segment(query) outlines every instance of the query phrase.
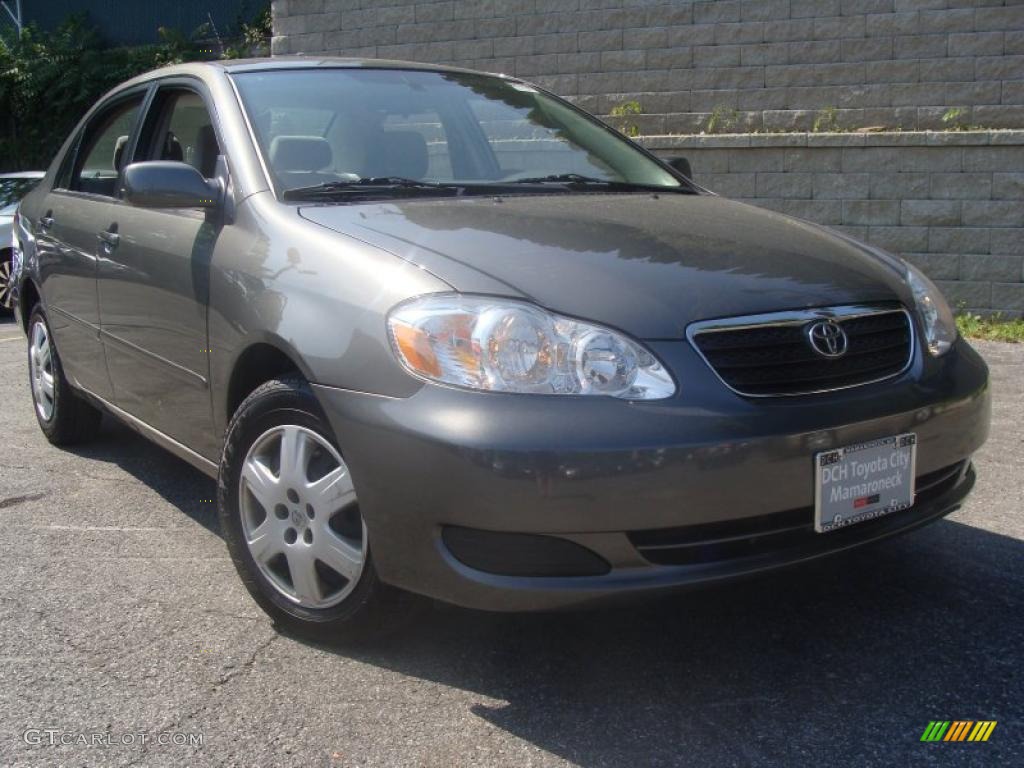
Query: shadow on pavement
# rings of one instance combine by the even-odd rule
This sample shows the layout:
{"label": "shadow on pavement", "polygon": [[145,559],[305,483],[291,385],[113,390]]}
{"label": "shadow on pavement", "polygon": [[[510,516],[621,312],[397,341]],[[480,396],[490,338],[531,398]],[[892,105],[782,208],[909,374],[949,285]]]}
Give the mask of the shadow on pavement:
{"label": "shadow on pavement", "polygon": [[[1010,752],[1020,755],[1024,692],[1020,653],[1024,627],[1024,542],[943,520],[910,536],[767,577],[636,607],[557,615],[500,615],[441,608],[382,650],[340,649],[336,652],[422,679],[476,692],[497,701],[475,706],[474,714],[525,740],[580,765],[597,768],[626,765],[883,764],[968,762],[983,765],[1010,764]],[[926,745],[918,741],[929,719],[987,719],[1001,721],[988,744]]]}
{"label": "shadow on pavement", "polygon": [[100,435],[89,443],[65,449],[79,456],[102,462],[114,464],[159,494],[169,503],[210,531],[219,535],[219,524],[215,507],[216,482],[190,465],[146,439],[111,416],[105,414]]}

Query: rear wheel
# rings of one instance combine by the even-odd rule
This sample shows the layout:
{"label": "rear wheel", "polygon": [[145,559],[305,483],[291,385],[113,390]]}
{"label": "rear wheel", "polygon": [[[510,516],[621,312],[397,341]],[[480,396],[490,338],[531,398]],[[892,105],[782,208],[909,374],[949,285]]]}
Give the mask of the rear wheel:
{"label": "rear wheel", "polygon": [[362,517],[351,473],[311,390],[302,379],[288,377],[263,384],[241,404],[229,427],[219,478],[219,513],[227,545],[240,577],[254,599],[281,627],[320,638],[357,639],[376,634],[395,625],[413,605],[412,596],[382,584],[374,573],[368,530]]}
{"label": "rear wheel", "polygon": [[37,304],[30,314],[28,356],[30,382],[37,421],[48,440],[54,445],[70,445],[91,439],[98,431],[102,417],[100,411],[87,402],[74,390],[65,377],[42,306]]}

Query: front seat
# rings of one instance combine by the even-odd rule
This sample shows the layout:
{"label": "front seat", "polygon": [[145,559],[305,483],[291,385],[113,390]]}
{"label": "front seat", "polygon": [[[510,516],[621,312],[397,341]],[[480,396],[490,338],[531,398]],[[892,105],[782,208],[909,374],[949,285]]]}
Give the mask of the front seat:
{"label": "front seat", "polygon": [[181,144],[172,131],[167,132],[162,149],[160,159],[165,161],[184,162],[184,152]]}
{"label": "front seat", "polygon": [[269,153],[270,165],[279,182],[286,188],[293,188],[313,185],[332,180],[337,180],[337,175],[323,170],[332,165],[333,155],[329,142],[321,137],[280,135],[272,140]]}

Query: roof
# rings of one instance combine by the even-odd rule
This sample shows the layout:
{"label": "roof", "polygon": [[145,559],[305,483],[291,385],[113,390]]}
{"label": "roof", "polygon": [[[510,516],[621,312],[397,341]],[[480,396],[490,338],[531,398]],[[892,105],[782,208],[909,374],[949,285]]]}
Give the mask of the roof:
{"label": "roof", "polygon": [[261,58],[235,59],[185,62],[149,71],[134,78],[130,82],[135,83],[163,76],[196,72],[200,68],[219,70],[226,73],[327,68],[418,70],[422,71],[482,74],[494,74],[458,67],[397,60],[319,56],[277,56]]}
{"label": "roof", "polygon": [[479,74],[486,74],[475,70],[451,66],[399,60],[321,56],[276,56],[262,58],[218,60],[210,63],[229,72],[260,70],[323,68],[374,68],[455,72],[475,72]]}

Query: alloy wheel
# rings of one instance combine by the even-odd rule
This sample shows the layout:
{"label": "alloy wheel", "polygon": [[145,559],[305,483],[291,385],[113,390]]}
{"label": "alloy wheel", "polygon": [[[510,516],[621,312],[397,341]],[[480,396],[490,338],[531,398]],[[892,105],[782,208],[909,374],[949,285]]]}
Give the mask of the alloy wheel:
{"label": "alloy wheel", "polygon": [[13,267],[11,259],[0,261],[0,308],[11,310],[13,303],[13,286],[12,281]]}
{"label": "alloy wheel", "polygon": [[281,595],[305,608],[322,609],[338,604],[354,589],[364,568],[367,552],[366,530],[360,514],[350,472],[337,450],[315,431],[295,425],[281,425],[268,430],[254,442],[244,460],[239,481],[239,500],[243,532],[249,551],[262,574]]}
{"label": "alloy wheel", "polygon": [[54,362],[51,342],[46,325],[41,321],[37,321],[32,325],[30,337],[30,372],[32,389],[35,406],[42,420],[47,422],[51,420],[54,412],[55,400]]}

